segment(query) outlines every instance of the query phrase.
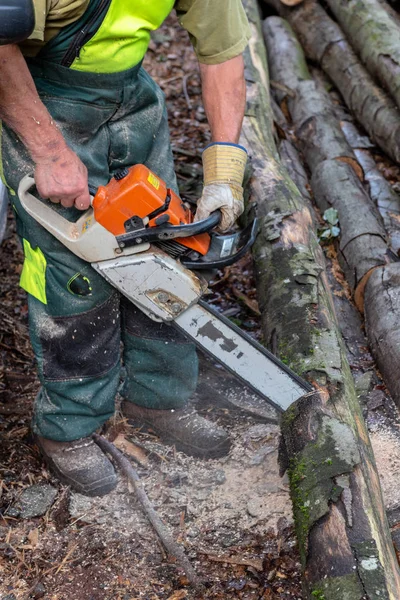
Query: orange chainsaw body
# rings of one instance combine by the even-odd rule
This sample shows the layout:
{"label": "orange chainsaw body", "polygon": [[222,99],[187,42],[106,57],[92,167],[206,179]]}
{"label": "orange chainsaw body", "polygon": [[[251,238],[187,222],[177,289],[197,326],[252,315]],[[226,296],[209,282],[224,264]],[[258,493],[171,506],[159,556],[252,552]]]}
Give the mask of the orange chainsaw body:
{"label": "orange chainsaw body", "polygon": [[[159,178],[144,165],[135,165],[127,170],[127,175],[120,179],[113,178],[107,185],[99,187],[92,204],[96,221],[116,236],[126,234],[125,223],[134,216],[144,219],[156,211],[160,210],[165,205],[165,211],[160,212],[153,218],[149,220],[148,227],[155,227],[161,222],[170,224],[172,226],[192,223],[193,219],[192,212],[174,192]],[[208,233],[203,233],[192,237],[179,238],[175,241],[203,255],[208,252],[211,240]]]}

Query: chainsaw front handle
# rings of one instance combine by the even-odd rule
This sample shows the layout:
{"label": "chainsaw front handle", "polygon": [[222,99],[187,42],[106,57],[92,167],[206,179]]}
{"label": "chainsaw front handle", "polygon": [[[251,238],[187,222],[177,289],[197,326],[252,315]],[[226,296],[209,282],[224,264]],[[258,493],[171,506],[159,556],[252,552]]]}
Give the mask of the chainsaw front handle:
{"label": "chainsaw front handle", "polygon": [[139,227],[120,235],[116,238],[121,248],[133,246],[144,242],[153,243],[167,241],[175,239],[195,236],[204,233],[209,232],[219,225],[222,215],[220,210],[216,210],[205,219],[194,223],[179,225],[171,225],[168,223],[157,225],[153,227]]}

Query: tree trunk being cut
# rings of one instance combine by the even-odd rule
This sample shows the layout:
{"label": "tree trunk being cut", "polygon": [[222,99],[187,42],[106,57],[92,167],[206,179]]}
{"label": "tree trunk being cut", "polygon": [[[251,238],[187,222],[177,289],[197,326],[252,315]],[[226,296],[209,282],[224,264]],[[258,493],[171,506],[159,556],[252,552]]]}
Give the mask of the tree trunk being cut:
{"label": "tree trunk being cut", "polygon": [[383,2],[379,0],[348,0],[344,2],[336,0],[326,0],[329,6],[354,48],[369,71],[393,97],[398,107],[400,107],[400,27],[398,23],[383,6]]}
{"label": "tree trunk being cut", "polygon": [[272,4],[289,22],[296,33],[308,58],[319,63],[341,93],[346,104],[364,128],[375,143],[395,161],[400,162],[400,113],[394,101],[376,84],[367,70],[361,63],[338,25],[331,19],[320,5],[310,0],[295,9],[291,10],[284,6],[277,0],[263,0],[269,4]]}
{"label": "tree trunk being cut", "polygon": [[283,443],[281,457],[288,467],[296,528],[303,568],[305,598],[331,600],[359,600],[366,598],[399,600],[400,594],[400,578],[388,527],[373,456],[335,316],[325,269],[324,257],[318,241],[308,200],[302,197],[278,159],[273,137],[266,58],[262,42],[258,9],[256,0],[243,0],[250,20],[252,35],[245,57],[248,100],[241,141],[249,151],[253,170],[248,187],[250,203],[256,203],[261,223],[260,232],[253,250],[264,337],[269,347],[301,375],[313,382],[321,392],[301,398],[282,416]]}

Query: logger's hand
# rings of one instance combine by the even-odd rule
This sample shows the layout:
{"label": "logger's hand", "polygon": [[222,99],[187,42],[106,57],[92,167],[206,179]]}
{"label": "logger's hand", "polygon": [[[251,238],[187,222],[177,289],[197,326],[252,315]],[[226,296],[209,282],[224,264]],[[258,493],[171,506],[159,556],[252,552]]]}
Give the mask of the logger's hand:
{"label": "logger's hand", "polygon": [[201,197],[198,202],[198,206],[194,222],[207,218],[214,210],[221,209],[222,219],[219,227],[219,231],[225,231],[231,227],[244,210],[242,185],[247,158],[247,152],[243,147],[230,143],[213,143],[204,150],[203,157],[204,189]]}
{"label": "logger's hand", "polygon": [[202,195],[197,204],[197,209],[194,222],[206,219],[213,211],[220,209],[222,216],[218,229],[223,232],[231,228],[234,224],[237,218],[242,214],[244,209],[243,195],[241,199],[235,198],[229,185],[227,184],[209,184],[204,187]]}
{"label": "logger's hand", "polygon": [[49,199],[55,203],[60,203],[65,207],[71,207],[75,205],[77,209],[84,210],[90,206],[90,197],[88,189],[88,177],[87,170],[85,166],[78,157],[69,147],[65,147],[62,151],[36,160],[35,177],[36,186],[40,195],[44,198]]}

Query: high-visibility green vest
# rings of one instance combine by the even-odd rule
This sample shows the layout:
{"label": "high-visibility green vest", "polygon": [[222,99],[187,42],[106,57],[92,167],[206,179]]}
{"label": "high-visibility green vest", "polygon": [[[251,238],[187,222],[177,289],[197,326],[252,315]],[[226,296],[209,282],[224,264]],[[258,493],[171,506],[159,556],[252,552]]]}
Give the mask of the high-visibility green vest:
{"label": "high-visibility green vest", "polygon": [[78,71],[108,73],[124,71],[138,64],[144,58],[150,39],[150,32],[158,28],[173,9],[176,0],[112,0],[107,12],[100,26],[92,38],[83,45],[79,52],[79,56],[72,62],[70,68]]}

